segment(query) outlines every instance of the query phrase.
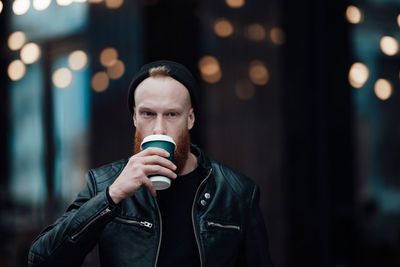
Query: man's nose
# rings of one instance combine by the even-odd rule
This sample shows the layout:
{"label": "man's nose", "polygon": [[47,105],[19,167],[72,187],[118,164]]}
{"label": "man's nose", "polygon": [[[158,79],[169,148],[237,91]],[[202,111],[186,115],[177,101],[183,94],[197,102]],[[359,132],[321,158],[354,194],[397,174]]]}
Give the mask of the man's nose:
{"label": "man's nose", "polygon": [[153,134],[159,134],[166,135],[167,133],[164,120],[163,120],[162,116],[158,116],[156,120],[156,122],[153,129]]}

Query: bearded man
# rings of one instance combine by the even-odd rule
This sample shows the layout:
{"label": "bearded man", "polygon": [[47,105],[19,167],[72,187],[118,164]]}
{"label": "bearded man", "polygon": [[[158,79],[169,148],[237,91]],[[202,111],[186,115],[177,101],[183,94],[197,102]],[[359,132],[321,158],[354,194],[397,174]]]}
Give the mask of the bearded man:
{"label": "bearded man", "polygon": [[[144,65],[134,77],[129,89],[128,104],[136,130],[135,135],[134,155],[127,160],[118,161],[90,171],[86,178],[87,184],[61,218],[44,230],[32,244],[29,255],[29,266],[80,266],[86,255],[98,244],[101,266],[272,266],[269,254],[267,235],[263,219],[259,207],[259,188],[253,181],[228,167],[208,158],[200,148],[190,142],[190,131],[193,127],[198,110],[198,85],[190,72],[181,64],[171,61],[161,60]],[[176,149],[173,162],[167,159],[170,154],[164,149],[151,147],[141,151],[140,145],[144,137],[155,134],[171,136],[176,143]],[[166,176],[172,180],[171,188],[156,191],[149,177],[156,174]]]}

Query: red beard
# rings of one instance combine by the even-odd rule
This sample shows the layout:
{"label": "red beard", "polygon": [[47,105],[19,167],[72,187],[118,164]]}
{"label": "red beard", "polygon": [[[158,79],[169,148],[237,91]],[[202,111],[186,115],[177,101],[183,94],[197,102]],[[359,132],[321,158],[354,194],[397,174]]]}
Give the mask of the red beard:
{"label": "red beard", "polygon": [[[174,154],[174,158],[173,162],[177,167],[176,173],[179,175],[184,167],[186,162],[188,158],[190,147],[190,136],[189,131],[183,131],[180,136],[178,136],[177,140],[174,140],[177,146]],[[134,150],[134,154],[138,154],[141,150],[140,146],[144,138],[136,129],[135,135]]]}

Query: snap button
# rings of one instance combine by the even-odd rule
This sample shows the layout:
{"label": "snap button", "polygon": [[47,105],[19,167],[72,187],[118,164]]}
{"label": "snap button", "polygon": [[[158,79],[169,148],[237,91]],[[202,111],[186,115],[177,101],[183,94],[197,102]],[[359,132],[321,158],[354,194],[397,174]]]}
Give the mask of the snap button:
{"label": "snap button", "polygon": [[211,197],[212,196],[208,193],[205,193],[204,196],[206,199],[210,199]]}
{"label": "snap button", "polygon": [[200,202],[202,206],[204,206],[208,203],[204,200],[201,200]]}

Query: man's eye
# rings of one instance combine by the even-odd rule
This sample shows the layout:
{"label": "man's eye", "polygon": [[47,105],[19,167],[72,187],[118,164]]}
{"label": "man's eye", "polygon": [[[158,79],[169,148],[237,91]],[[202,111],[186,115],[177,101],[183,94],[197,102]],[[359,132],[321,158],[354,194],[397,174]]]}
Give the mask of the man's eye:
{"label": "man's eye", "polygon": [[178,113],[176,112],[171,112],[167,114],[169,118],[170,117],[177,117]]}
{"label": "man's eye", "polygon": [[153,113],[152,112],[144,111],[143,113],[142,111],[142,116],[147,117],[149,117],[153,115]]}

